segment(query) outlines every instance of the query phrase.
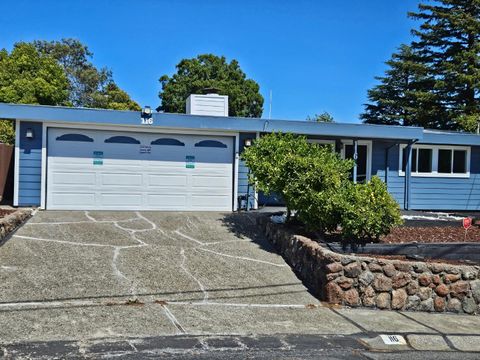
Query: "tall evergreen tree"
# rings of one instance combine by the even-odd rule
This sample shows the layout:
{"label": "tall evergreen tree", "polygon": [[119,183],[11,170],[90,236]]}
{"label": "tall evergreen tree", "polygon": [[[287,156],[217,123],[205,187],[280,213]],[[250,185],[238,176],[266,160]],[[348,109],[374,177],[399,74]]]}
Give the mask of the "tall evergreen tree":
{"label": "tall evergreen tree", "polygon": [[437,96],[433,93],[426,90],[434,86],[434,80],[428,69],[419,59],[410,46],[402,45],[396,53],[386,63],[389,67],[383,77],[375,77],[381,83],[368,91],[368,98],[372,103],[365,105],[366,111],[361,116],[365,123],[412,126],[435,127],[435,123],[440,121],[442,111],[438,105]]}
{"label": "tall evergreen tree", "polygon": [[480,118],[480,0],[443,0],[432,4],[420,4],[418,13],[411,12],[408,16],[423,22],[418,30],[413,30],[413,34],[419,39],[411,44],[422,55],[422,61],[429,66],[436,79],[434,89],[439,95],[441,103],[450,120],[449,127],[463,129],[470,131],[475,129]]}
{"label": "tall evergreen tree", "polygon": [[407,49],[404,45],[387,64],[389,68],[383,77],[378,78],[381,83],[369,91],[368,96],[370,101],[361,117],[366,122],[388,124],[416,125],[433,128],[474,131],[480,118],[480,0],[440,0],[429,4],[420,4],[417,12],[408,13],[410,17],[422,22],[418,29],[412,31],[416,38]]}

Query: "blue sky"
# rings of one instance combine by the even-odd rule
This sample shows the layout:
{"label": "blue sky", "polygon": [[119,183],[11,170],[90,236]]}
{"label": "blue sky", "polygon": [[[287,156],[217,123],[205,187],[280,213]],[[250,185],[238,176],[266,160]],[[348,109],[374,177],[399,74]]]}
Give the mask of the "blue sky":
{"label": "blue sky", "polygon": [[415,25],[405,14],[416,9],[418,0],[310,0],[272,1],[252,0],[170,0],[64,1],[42,0],[3,0],[0,4],[0,48],[11,49],[14,42],[41,39],[51,40],[66,37],[78,38],[94,52],[93,62],[98,66],[106,66],[112,69],[115,81],[142,105],[158,106],[159,79],[160,75],[173,73],[179,60],[202,53],[211,53],[237,59],[247,76],[257,81],[266,100],[263,117],[267,117],[269,91],[273,93],[272,118],[303,119],[310,115],[328,110],[339,122],[357,122],[366,100],[367,90],[375,84],[374,76],[383,74],[384,62],[400,44],[411,40],[410,29]]}

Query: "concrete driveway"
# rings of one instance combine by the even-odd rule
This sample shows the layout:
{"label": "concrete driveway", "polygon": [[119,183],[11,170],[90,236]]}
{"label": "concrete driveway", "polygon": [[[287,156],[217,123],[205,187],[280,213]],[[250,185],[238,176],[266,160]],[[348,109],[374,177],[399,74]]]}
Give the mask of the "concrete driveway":
{"label": "concrete driveway", "polygon": [[[329,313],[327,318],[305,306],[319,303],[304,287],[281,257],[275,253],[270,245],[256,230],[254,214],[123,212],[93,212],[39,211],[0,248],[0,306],[4,309],[22,310],[21,315],[17,310],[14,317],[7,311],[0,313],[0,323],[9,323],[10,328],[0,327],[0,338],[6,340],[22,338],[34,339],[113,336],[134,333],[138,335],[181,334],[297,332],[300,323],[304,332],[317,333],[321,324],[335,321],[336,315]],[[355,327],[345,323],[345,332],[355,332]],[[31,327],[32,320],[37,326]]]}
{"label": "concrete driveway", "polygon": [[[344,358],[350,358],[362,348],[356,338],[395,333],[408,335],[410,347],[420,350],[438,350],[439,342],[447,350],[459,350],[467,337],[471,345],[480,343],[480,317],[437,314],[404,313],[363,309],[346,309],[322,305],[309,293],[284,261],[256,229],[255,214],[128,212],[88,212],[42,211],[37,213],[0,247],[0,355],[16,354],[21,357],[64,357],[68,354],[92,354],[94,358],[113,353],[136,354],[142,348],[150,354],[152,350],[162,348],[168,356],[174,346],[181,354],[188,348],[194,359],[198,351],[229,348],[234,350],[271,349],[290,356],[295,349],[304,348],[322,353],[326,349],[342,352]],[[425,346],[425,337],[416,338],[429,335],[430,342]],[[276,353],[269,358],[279,358]]]}

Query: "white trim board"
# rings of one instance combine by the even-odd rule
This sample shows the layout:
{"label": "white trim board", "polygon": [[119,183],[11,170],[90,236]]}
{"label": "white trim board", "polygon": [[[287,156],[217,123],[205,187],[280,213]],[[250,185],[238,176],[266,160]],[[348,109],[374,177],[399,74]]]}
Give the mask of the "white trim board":
{"label": "white trim board", "polygon": [[14,206],[18,206],[19,198],[19,181],[20,151],[20,120],[16,119],[18,120],[15,120],[15,137],[14,160],[14,195],[13,204]]}
{"label": "white trim board", "polygon": [[148,125],[138,125],[134,126],[130,125],[109,125],[85,123],[68,123],[59,121],[57,122],[50,122],[33,121],[25,119],[21,119],[18,121],[28,121],[42,123],[44,127],[59,128],[86,129],[85,130],[107,130],[122,132],[132,132],[165,133],[169,133],[187,135],[203,134],[206,135],[233,136],[232,137],[239,133],[238,130],[233,131],[218,131],[206,129],[174,128],[152,127]]}
{"label": "white trim board", "polygon": [[42,141],[41,164],[41,201],[40,208],[45,210],[46,206],[46,184],[47,162],[47,127],[45,123],[43,123],[42,126]]}
{"label": "white trim board", "polygon": [[239,180],[238,179],[239,166],[240,154],[239,156],[240,150],[240,135],[238,132],[235,136],[234,143],[234,163],[233,170],[234,168],[233,181],[233,207],[232,211],[236,211],[238,208],[238,184]]}

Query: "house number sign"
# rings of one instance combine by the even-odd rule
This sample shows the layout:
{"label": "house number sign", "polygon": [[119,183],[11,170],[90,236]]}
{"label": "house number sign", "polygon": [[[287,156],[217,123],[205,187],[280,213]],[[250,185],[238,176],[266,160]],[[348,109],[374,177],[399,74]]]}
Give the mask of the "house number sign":
{"label": "house number sign", "polygon": [[153,123],[153,118],[149,117],[148,118],[146,117],[142,117],[141,120],[141,124],[144,125],[152,125]]}

